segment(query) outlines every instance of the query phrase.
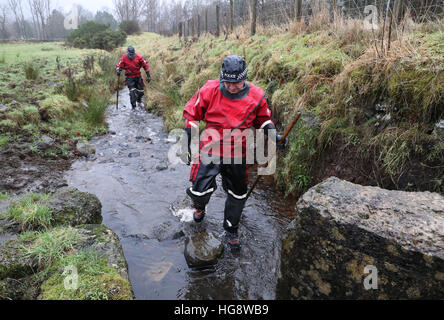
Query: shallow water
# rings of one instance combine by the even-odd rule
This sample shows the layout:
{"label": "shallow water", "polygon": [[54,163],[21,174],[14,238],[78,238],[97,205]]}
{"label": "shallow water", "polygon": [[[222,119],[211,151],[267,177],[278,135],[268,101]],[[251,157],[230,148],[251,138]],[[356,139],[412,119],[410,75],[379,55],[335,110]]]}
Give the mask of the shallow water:
{"label": "shallow water", "polygon": [[189,167],[183,164],[169,164],[167,154],[172,144],[164,128],[162,119],[139,109],[132,112],[127,90],[120,91],[118,111],[113,104],[107,109],[107,119],[110,131],[117,133],[94,137],[91,142],[96,146],[96,157],[76,161],[66,175],[68,185],[97,195],[102,203],[103,223],[115,231],[120,238],[129,267],[130,277],[137,299],[274,299],[280,264],[281,237],[288,221],[282,217],[282,210],[289,204],[266,197],[270,192],[257,189],[248,200],[239,229],[243,246],[239,253],[232,253],[227,247],[223,257],[213,269],[203,270],[193,270],[188,267],[183,254],[185,235],[205,230],[221,237],[223,233],[222,223],[225,195],[218,177],[218,187],[207,208],[207,214],[203,223],[198,227],[192,222],[181,221],[182,214],[190,207],[185,191],[189,184]]}

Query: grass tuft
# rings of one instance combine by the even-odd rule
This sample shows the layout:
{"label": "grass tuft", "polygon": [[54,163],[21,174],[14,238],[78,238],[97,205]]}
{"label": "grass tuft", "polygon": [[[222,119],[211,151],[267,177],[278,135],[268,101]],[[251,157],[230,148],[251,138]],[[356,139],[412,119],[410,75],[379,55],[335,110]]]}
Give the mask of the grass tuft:
{"label": "grass tuft", "polygon": [[49,195],[45,194],[32,193],[25,196],[21,199],[14,202],[11,205],[4,215],[7,218],[19,223],[23,231],[32,230],[39,230],[51,227],[52,217],[52,213],[48,206],[45,205],[45,201],[49,200]]}
{"label": "grass tuft", "polygon": [[35,80],[37,79],[39,75],[39,71],[38,69],[33,62],[25,62],[23,67],[25,74],[26,79],[29,80]]}

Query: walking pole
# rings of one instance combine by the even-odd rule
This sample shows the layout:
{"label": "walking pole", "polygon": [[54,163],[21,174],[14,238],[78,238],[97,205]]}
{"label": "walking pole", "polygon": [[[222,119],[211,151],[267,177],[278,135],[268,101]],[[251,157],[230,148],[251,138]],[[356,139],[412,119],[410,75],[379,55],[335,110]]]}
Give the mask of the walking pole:
{"label": "walking pole", "polygon": [[[279,144],[283,143],[285,140],[285,139],[293,128],[297,121],[301,116],[301,112],[297,112],[296,116],[295,117],[286,129],[280,141],[276,142]],[[246,197],[246,201],[249,198],[252,192],[256,186],[261,176],[259,175],[258,175],[255,180],[252,186],[248,192]],[[265,167],[267,167],[269,162],[268,160],[264,166]],[[274,156],[274,155],[270,158],[272,159]]]}
{"label": "walking pole", "polygon": [[119,89],[120,75],[118,75],[117,78],[117,84],[116,88],[117,94],[116,109],[117,111],[118,109],[119,93]]}

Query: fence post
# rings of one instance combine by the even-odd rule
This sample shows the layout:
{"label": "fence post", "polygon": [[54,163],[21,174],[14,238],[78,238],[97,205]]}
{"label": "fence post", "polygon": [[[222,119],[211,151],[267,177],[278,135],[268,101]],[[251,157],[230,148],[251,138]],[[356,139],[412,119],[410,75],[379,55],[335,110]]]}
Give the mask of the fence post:
{"label": "fence post", "polygon": [[219,5],[216,5],[216,37],[219,37],[220,33],[219,16]]}
{"label": "fence post", "polygon": [[197,36],[199,39],[200,35],[200,29],[201,21],[201,17],[202,16],[198,15],[197,20]]}
{"label": "fence post", "polygon": [[394,19],[396,23],[398,23],[402,20],[404,12],[404,5],[405,7],[404,1],[400,0],[395,0],[394,5]]}
{"label": "fence post", "polygon": [[232,34],[234,27],[234,22],[233,5],[233,0],[230,0],[230,31]]}
{"label": "fence post", "polygon": [[294,6],[295,20],[297,21],[301,21],[302,15],[302,0],[295,0],[295,8]]}
{"label": "fence post", "polygon": [[255,35],[256,31],[257,5],[257,0],[250,0],[251,18],[250,34],[251,36]]}

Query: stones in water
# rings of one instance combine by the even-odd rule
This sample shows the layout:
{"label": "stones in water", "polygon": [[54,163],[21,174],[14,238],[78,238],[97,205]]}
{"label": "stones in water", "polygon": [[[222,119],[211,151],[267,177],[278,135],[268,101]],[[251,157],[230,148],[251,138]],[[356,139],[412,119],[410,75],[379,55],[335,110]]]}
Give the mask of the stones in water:
{"label": "stones in water", "polygon": [[88,143],[84,142],[78,142],[76,146],[77,151],[82,155],[85,156],[87,156],[95,154],[96,151],[94,146]]}
{"label": "stones in water", "polygon": [[134,138],[138,141],[136,142],[147,142],[151,141],[152,143],[152,139],[148,137],[141,136],[137,136]]}
{"label": "stones in water", "polygon": [[187,263],[189,267],[195,268],[199,268],[208,267],[217,264],[218,260],[223,254],[224,250],[224,246],[220,240],[212,233],[203,232],[203,233],[194,234],[186,238],[184,255]]}
{"label": "stones in water", "polygon": [[141,156],[140,155],[140,152],[131,152],[133,153],[129,153],[128,156],[128,157],[132,158]]}
{"label": "stones in water", "polygon": [[[282,243],[281,272],[277,287],[277,299],[444,299],[444,210],[444,197],[437,193],[393,191],[367,186],[362,186],[332,177],[307,191],[298,201],[296,207],[296,217],[289,226]],[[377,271],[377,289],[366,290],[365,283],[375,285],[368,277],[374,274],[375,267]]]}
{"label": "stones in water", "polygon": [[160,164],[156,166],[156,170],[161,171],[168,169],[168,165],[166,164]]}

